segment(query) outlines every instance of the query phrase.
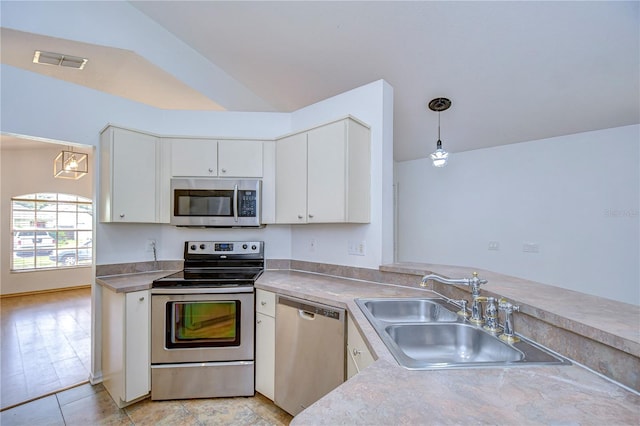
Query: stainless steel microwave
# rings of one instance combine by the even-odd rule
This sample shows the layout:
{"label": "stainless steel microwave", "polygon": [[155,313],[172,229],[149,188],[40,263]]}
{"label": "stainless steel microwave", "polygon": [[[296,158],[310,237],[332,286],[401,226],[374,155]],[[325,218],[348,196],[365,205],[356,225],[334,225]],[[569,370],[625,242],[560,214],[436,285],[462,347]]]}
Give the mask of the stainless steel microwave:
{"label": "stainless steel microwave", "polygon": [[261,179],[249,179],[235,180],[212,178],[181,178],[179,179],[171,179],[171,205],[172,209],[170,223],[175,226],[194,227],[261,227]]}

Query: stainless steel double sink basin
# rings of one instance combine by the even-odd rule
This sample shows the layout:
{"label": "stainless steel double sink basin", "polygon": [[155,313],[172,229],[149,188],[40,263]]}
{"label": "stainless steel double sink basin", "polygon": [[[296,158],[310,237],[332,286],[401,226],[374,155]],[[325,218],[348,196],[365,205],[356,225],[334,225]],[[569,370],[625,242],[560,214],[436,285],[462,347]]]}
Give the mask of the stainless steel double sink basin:
{"label": "stainless steel double sink basin", "polygon": [[371,298],[369,299],[356,299],[356,302],[399,364],[407,369],[424,370],[432,369],[542,365],[571,365],[568,360],[523,337],[517,343],[506,343],[480,326],[472,324],[462,316],[457,314],[458,306],[443,298]]}

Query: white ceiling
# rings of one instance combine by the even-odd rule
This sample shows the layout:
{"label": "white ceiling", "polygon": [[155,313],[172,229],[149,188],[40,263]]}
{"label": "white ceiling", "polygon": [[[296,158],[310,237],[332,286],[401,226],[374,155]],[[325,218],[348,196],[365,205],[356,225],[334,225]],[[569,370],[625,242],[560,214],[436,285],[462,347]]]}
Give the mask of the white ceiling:
{"label": "white ceiling", "polygon": [[[258,1],[133,1],[129,2],[266,101],[274,110],[288,112],[382,78],[394,87],[394,158],[400,160],[422,158],[434,149],[437,136],[437,113],[427,110],[428,100],[443,96],[452,99],[452,108],[441,114],[443,148],[456,152],[631,124],[640,123],[640,2],[528,1],[515,2],[359,1]],[[127,97],[131,90],[121,87],[137,75],[147,75],[150,64],[133,52],[104,52],[104,61],[119,61],[114,69],[128,65],[127,74],[117,73],[101,90]],[[176,79],[166,75],[153,84],[138,85],[137,100],[154,105],[153,92],[175,89],[184,99],[183,109],[202,109],[202,102],[216,110],[216,99],[205,99]],[[248,103],[243,110],[257,110]],[[3,39],[3,63],[7,48]]]}

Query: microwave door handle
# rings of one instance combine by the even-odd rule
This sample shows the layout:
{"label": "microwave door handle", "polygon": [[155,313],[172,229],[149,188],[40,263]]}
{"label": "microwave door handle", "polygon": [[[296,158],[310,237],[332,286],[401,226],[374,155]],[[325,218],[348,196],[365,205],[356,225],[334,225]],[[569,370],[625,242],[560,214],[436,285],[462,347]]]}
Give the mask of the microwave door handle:
{"label": "microwave door handle", "polygon": [[233,201],[234,209],[234,220],[237,224],[238,220],[238,186],[236,183],[234,186],[234,197]]}

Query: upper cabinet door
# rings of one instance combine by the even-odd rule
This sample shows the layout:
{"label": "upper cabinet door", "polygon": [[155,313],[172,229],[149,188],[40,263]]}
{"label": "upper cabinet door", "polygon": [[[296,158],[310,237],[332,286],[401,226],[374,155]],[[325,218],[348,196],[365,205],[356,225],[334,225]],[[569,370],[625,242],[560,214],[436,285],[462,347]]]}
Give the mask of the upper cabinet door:
{"label": "upper cabinet door", "polygon": [[177,177],[186,176],[196,176],[201,177],[214,176],[218,176],[218,146],[217,141],[206,139],[170,139],[171,149],[171,175]]}
{"label": "upper cabinet door", "polygon": [[243,140],[218,140],[218,175],[221,177],[263,177],[263,141]]}
{"label": "upper cabinet door", "polygon": [[308,132],[308,169],[307,173],[308,219],[308,223],[319,222],[330,223],[346,221],[346,187],[347,183],[346,172],[346,124],[343,120],[313,129]]}
{"label": "upper cabinet door", "polygon": [[280,139],[276,143],[276,223],[307,223],[307,217],[307,133],[301,133]]}
{"label": "upper cabinet door", "polygon": [[158,138],[142,133],[113,127],[109,127],[101,134],[101,218],[101,222],[120,222],[153,223],[160,222],[159,207],[157,191],[159,179],[158,160],[159,156],[158,145]]}

